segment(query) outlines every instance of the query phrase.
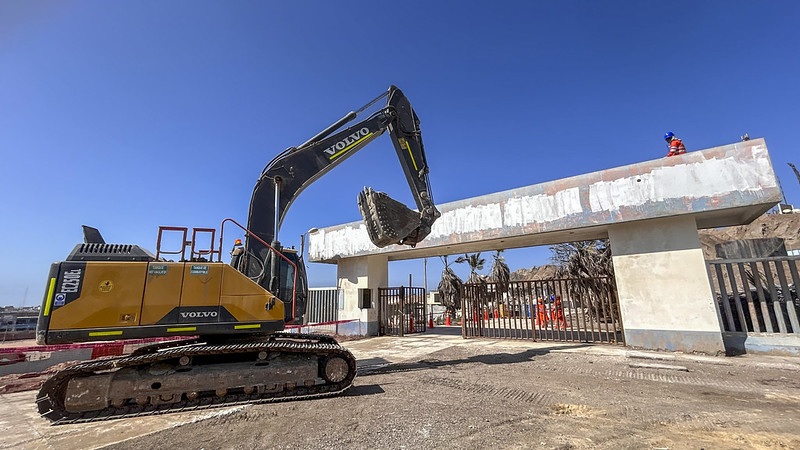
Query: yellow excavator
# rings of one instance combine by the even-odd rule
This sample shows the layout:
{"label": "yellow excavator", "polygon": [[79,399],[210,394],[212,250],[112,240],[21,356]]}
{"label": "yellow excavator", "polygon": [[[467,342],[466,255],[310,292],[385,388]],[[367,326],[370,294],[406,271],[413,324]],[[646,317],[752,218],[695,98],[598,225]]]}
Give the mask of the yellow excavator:
{"label": "yellow excavator", "polygon": [[[292,201],[310,184],[388,130],[418,208],[415,212],[381,192],[366,187],[357,198],[370,240],[379,248],[392,244],[415,245],[430,233],[431,226],[440,215],[432,199],[425,154],[417,116],[402,91],[393,86],[360,109],[349,113],[301,145],[284,150],[265,166],[253,191],[246,227],[226,218],[220,226],[218,246],[215,229],[199,228],[192,229],[177,227],[160,227],[155,254],[134,244],[107,244],[98,230],[84,225],[84,243],[78,244],[64,261],[52,263],[37,328],[37,341],[40,345],[150,338],[171,338],[139,349],[126,356],[83,362],[59,371],[44,383],[36,398],[40,414],[56,424],[73,423],[225,405],[323,397],[338,394],[351,386],[356,373],[355,359],[349,351],[328,335],[282,332],[287,324],[302,322],[308,292],[304,262],[296,250],[284,248],[278,240],[278,230]],[[237,239],[228,264],[221,261],[225,225],[238,226],[245,240]],[[162,236],[176,232],[181,239],[179,250],[162,250]],[[385,96],[386,105],[354,125],[345,126]],[[210,236],[210,244],[199,243]]]}

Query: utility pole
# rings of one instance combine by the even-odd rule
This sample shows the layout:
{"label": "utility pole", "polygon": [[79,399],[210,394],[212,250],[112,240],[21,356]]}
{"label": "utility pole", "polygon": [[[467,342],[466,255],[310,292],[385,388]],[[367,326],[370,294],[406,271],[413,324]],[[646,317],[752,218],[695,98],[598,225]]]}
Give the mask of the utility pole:
{"label": "utility pole", "polygon": [[427,257],[425,258],[423,258],[423,267],[424,272],[423,276],[424,278],[424,288],[427,296],[428,287],[427,282]]}

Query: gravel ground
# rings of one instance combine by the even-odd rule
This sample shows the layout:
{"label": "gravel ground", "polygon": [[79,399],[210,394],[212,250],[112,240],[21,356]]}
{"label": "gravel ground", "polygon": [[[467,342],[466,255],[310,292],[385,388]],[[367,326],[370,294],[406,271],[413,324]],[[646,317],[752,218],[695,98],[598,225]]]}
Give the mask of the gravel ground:
{"label": "gravel ground", "polygon": [[[353,388],[344,395],[330,399],[249,406],[225,410],[200,420],[128,440],[110,447],[119,449],[188,448],[196,449],[287,448],[321,449],[342,448],[551,448],[572,449],[595,448],[800,448],[800,366],[795,362],[781,364],[765,358],[692,358],[689,354],[675,361],[635,359],[621,347],[588,347],[483,340],[455,341],[445,346],[431,340],[380,338],[346,343],[362,362]],[[413,346],[415,357],[403,360],[401,355]]]}

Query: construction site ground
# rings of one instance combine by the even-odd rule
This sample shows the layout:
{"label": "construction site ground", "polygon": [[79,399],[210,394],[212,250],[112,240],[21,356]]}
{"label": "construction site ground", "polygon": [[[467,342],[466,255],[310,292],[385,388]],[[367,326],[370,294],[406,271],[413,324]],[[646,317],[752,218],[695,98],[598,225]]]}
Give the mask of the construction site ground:
{"label": "construction site ground", "polygon": [[589,448],[716,449],[737,448],[800,448],[800,359],[789,357],[763,356],[713,357],[672,353],[632,351],[621,346],[476,339],[463,340],[458,327],[436,328],[424,334],[363,339],[343,342],[359,359],[359,374],[352,388],[344,395],[326,399],[243,406],[72,425],[52,426],[37,414],[34,404],[35,390],[0,395],[0,448],[63,449],[109,448],[118,449],[188,448],[197,449],[286,448],[320,449],[345,448],[543,448],[578,449]]}

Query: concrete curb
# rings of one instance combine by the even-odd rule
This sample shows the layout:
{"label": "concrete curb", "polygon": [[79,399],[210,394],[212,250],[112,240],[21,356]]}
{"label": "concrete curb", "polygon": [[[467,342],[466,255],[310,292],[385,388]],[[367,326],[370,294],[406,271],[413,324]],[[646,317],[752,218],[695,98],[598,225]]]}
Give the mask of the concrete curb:
{"label": "concrete curb", "polygon": [[653,369],[674,370],[678,371],[689,372],[689,370],[687,367],[681,366],[662,364],[646,363],[629,363],[629,368],[644,368]]}
{"label": "concrete curb", "polygon": [[796,362],[790,361],[758,361],[752,360],[752,357],[719,357],[684,354],[671,354],[653,353],[641,351],[626,351],[625,358],[661,361],[682,362],[690,362],[726,366],[731,366],[738,365],[785,370],[800,371],[800,361]]}

